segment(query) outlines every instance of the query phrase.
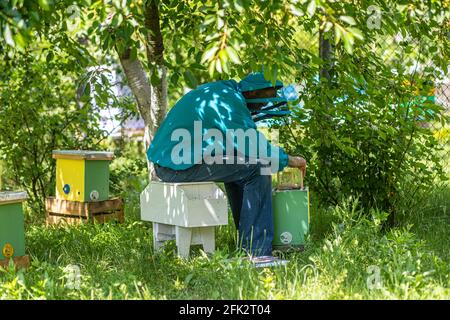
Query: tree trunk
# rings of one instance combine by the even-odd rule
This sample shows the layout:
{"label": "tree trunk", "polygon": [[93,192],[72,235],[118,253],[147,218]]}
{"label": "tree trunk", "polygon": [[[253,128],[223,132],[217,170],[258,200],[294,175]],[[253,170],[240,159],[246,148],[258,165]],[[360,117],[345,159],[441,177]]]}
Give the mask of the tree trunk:
{"label": "tree trunk", "polygon": [[152,73],[156,73],[159,83],[152,86],[152,97],[151,101],[152,107],[152,118],[154,122],[153,125],[158,128],[166,114],[167,106],[167,69],[164,63],[164,46],[160,26],[160,21],[158,5],[156,0],[148,0],[145,9],[145,26],[149,31],[146,40],[147,40],[146,51],[149,65],[152,66],[151,71]]}
{"label": "tree trunk", "polygon": [[[150,86],[144,69],[141,63],[138,59],[132,59],[130,56],[130,49],[127,49],[120,57],[120,61],[123,69],[128,80],[128,84],[137,102],[139,112],[144,121],[145,126],[144,139],[144,146],[146,150],[150,145],[155,130],[152,118],[152,90]],[[150,173],[152,173],[152,167],[150,162],[148,162],[148,168]]]}
{"label": "tree trunk", "polygon": [[[149,82],[145,71],[141,62],[136,58],[131,58],[131,49],[126,50],[123,54],[119,53],[121,64],[128,80],[129,85],[137,102],[139,112],[145,123],[144,144],[146,151],[150,145],[156,131],[159,127],[165,116],[167,108],[167,69],[164,64],[164,49],[162,36],[160,28],[160,22],[158,6],[155,0],[148,0],[145,5],[145,25],[149,32],[149,34],[146,39],[146,47],[148,63],[153,72],[157,72],[158,84],[153,86]],[[151,181],[157,179],[152,163],[148,161],[149,176]]]}

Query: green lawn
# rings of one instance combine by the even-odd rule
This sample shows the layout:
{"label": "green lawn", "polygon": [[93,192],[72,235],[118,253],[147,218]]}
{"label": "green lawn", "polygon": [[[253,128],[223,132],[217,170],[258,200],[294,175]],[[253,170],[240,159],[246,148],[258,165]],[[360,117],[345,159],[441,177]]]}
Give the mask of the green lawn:
{"label": "green lawn", "polygon": [[[153,254],[150,224],[139,221],[137,201],[137,193],[127,207],[127,222],[123,224],[88,225],[64,228],[49,228],[37,223],[27,225],[27,250],[32,259],[32,264],[28,271],[16,273],[12,270],[0,272],[0,299],[279,299],[407,299],[450,298],[450,191],[446,189],[429,195],[421,204],[411,208],[407,215],[400,217],[400,225],[386,233],[379,229],[384,214],[373,211],[373,220],[362,217],[352,209],[351,201],[341,207],[325,210],[312,208],[312,232],[304,252],[285,255],[291,262],[285,267],[255,269],[239,259],[233,262],[225,261],[231,256],[236,256],[232,224],[218,230],[217,240],[218,252],[212,257],[204,256],[199,248],[194,248],[191,261],[183,261],[174,255],[175,245],[170,243],[163,254]],[[80,288],[76,289],[66,287],[70,280],[64,270],[67,265],[78,265],[81,271]],[[375,284],[370,290],[368,284]]]}

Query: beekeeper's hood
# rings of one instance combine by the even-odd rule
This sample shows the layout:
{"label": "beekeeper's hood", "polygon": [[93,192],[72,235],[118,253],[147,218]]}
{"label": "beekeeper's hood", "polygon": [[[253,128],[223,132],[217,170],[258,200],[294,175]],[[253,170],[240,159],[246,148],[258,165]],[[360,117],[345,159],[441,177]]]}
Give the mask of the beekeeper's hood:
{"label": "beekeeper's hood", "polygon": [[[282,82],[277,79],[274,86],[271,81],[266,80],[262,72],[256,72],[248,75],[239,82],[239,87],[241,92],[257,90],[274,87],[278,91],[275,97],[245,99],[247,103],[264,103],[265,105],[260,109],[252,112],[256,117],[256,113],[265,114],[263,118],[267,118],[275,116],[283,116],[290,113],[288,110],[281,107],[286,105],[288,101],[293,101],[298,99],[298,95],[294,87],[290,85],[291,86],[284,87]],[[261,116],[262,115],[257,115],[257,121]]]}

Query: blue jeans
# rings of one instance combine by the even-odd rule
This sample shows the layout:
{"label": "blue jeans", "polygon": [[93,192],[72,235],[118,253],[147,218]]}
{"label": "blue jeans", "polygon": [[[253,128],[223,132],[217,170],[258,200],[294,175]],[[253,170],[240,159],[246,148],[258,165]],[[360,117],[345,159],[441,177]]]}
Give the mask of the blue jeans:
{"label": "blue jeans", "polygon": [[255,256],[272,255],[273,226],[272,207],[272,181],[270,175],[261,175],[261,164],[208,164],[202,163],[185,170],[174,170],[156,165],[155,168],[156,173],[161,180],[165,182],[194,182],[211,181],[224,183],[231,208],[236,228],[239,232],[239,239],[243,249]]}

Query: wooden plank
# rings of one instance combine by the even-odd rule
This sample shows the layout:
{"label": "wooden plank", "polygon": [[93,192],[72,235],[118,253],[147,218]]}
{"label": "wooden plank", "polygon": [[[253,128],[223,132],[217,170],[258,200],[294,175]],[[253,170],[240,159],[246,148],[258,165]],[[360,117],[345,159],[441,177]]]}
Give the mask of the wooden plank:
{"label": "wooden plank", "polygon": [[114,156],[113,152],[92,151],[74,150],[56,150],[52,152],[52,158],[57,159],[62,159],[85,160],[106,160],[111,161],[114,157]]}
{"label": "wooden plank", "polygon": [[88,212],[92,214],[111,211],[118,210],[122,208],[123,208],[123,200],[119,198],[114,198],[112,199],[95,202],[88,202],[87,204],[87,208]]}
{"label": "wooden plank", "polygon": [[59,199],[52,197],[46,198],[46,208],[47,212],[65,214],[65,215],[80,216],[88,217],[91,214],[102,213],[119,210],[123,210],[123,200],[119,198],[115,198],[107,200],[94,202],[79,202],[67,200]]}
{"label": "wooden plank", "polygon": [[74,224],[93,223],[103,223],[108,222],[113,220],[117,220],[118,222],[123,223],[124,221],[123,214],[120,212],[113,213],[100,214],[93,216],[88,219],[84,219],[76,217],[71,216],[51,215],[51,214],[47,216],[47,225],[69,224],[70,225]]}
{"label": "wooden plank", "polygon": [[119,210],[111,213],[104,213],[93,215],[87,218],[85,217],[80,217],[65,215],[48,213],[46,221],[47,225],[54,224],[61,224],[67,223],[67,224],[94,223],[102,223],[107,222],[112,220],[116,220],[120,223],[124,223],[124,216],[123,211]]}
{"label": "wooden plank", "polygon": [[[30,265],[29,256],[25,255],[26,256],[14,257],[13,259],[16,269],[26,268]],[[8,268],[10,259],[3,259],[5,260],[0,260],[0,267],[7,268]]]}
{"label": "wooden plank", "polygon": [[88,212],[86,203],[82,202],[72,201],[54,198],[55,197],[50,197],[46,199],[46,211],[53,213],[59,213],[67,215],[80,216],[88,217]]}
{"label": "wooden plank", "polygon": [[103,201],[93,202],[78,202],[60,199],[53,197],[46,198],[47,224],[57,224],[61,223],[74,224],[94,222],[95,223],[101,223],[112,220],[117,220],[122,224],[124,221],[124,205],[123,200],[119,198],[115,198]]}
{"label": "wooden plank", "polygon": [[121,210],[119,210],[117,214],[118,214],[118,219],[119,223],[124,223],[125,221],[124,210],[122,206]]}

